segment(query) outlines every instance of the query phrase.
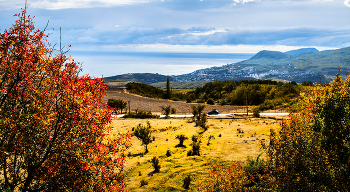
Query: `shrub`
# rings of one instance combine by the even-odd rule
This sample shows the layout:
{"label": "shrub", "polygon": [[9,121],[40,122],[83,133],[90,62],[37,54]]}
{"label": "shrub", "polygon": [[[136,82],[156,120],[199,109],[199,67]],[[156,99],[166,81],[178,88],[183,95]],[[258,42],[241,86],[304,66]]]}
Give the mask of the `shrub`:
{"label": "shrub", "polygon": [[201,141],[196,141],[198,142],[192,142],[191,147],[192,145],[192,150],[190,150],[191,152],[187,154],[191,154],[187,156],[196,156],[194,155],[200,156],[200,145]]}
{"label": "shrub", "polygon": [[189,138],[187,137],[183,134],[180,135],[176,135],[176,137],[175,138],[179,140],[179,144],[175,146],[178,147],[184,147],[183,142]]}
{"label": "shrub", "polygon": [[157,157],[153,157],[152,161],[152,165],[154,169],[155,170],[152,172],[157,173],[159,172],[161,167],[159,163],[159,159]]}
{"label": "shrub", "polygon": [[207,122],[207,114],[202,114],[200,120],[199,118],[196,122],[196,125],[202,128],[206,131],[208,128],[206,124]]}
{"label": "shrub", "polygon": [[141,187],[147,185],[148,185],[148,181],[147,181],[143,179],[140,181],[140,185]]}
{"label": "shrub", "polygon": [[136,109],[135,108],[135,113],[132,113],[124,115],[124,118],[138,118],[142,119],[149,118],[158,118],[158,116],[157,115],[153,115],[151,112],[151,111]]}
{"label": "shrub", "polygon": [[207,102],[208,105],[214,105],[215,103],[216,102],[212,99],[208,99]]}
{"label": "shrub", "polygon": [[196,126],[199,126],[206,130],[207,129],[206,125],[207,119],[207,115],[204,113],[203,112],[206,106],[204,105],[195,105],[197,106],[192,106],[192,109],[193,119],[196,123]]}
{"label": "shrub", "polygon": [[171,156],[171,151],[169,150],[167,150],[166,156],[169,157]]}
{"label": "shrub", "polygon": [[198,191],[205,192],[231,192],[229,191],[242,192],[247,191],[247,190],[244,185],[247,183],[247,179],[248,179],[246,175],[243,166],[238,162],[234,162],[230,167],[226,168],[225,166],[221,165],[211,165],[210,169],[209,170],[209,175],[208,180],[205,181],[200,183]]}
{"label": "shrub", "polygon": [[270,184],[271,179],[269,175],[269,170],[268,166],[265,161],[260,159],[261,154],[255,159],[251,157],[248,157],[247,162],[245,165],[244,169],[246,174],[248,178],[248,183],[244,186],[251,187],[264,188],[264,189],[271,188],[271,182]]}
{"label": "shrub", "polygon": [[193,135],[191,139],[193,142],[197,142],[199,138],[197,135]]}
{"label": "shrub", "polygon": [[190,150],[187,152],[187,156],[193,156],[193,152],[194,151]]}
{"label": "shrub", "polygon": [[183,185],[184,189],[189,189],[190,184],[191,180],[191,179],[190,175],[189,175],[185,177],[184,180],[184,184]]}
{"label": "shrub", "polygon": [[297,114],[292,115],[290,120],[283,120],[281,130],[272,130],[271,134],[269,151],[270,163],[274,168],[277,189],[281,191],[290,191],[296,189],[303,191],[347,191],[350,184],[350,142],[349,138],[350,130],[350,113],[349,109],[350,97],[350,79],[349,75],[344,81],[338,74],[336,79],[327,86],[314,88],[303,97],[299,102],[301,112]]}
{"label": "shrub", "polygon": [[260,108],[259,107],[255,107],[253,110],[253,116],[257,118],[260,117]]}
{"label": "shrub", "polygon": [[199,136],[197,135],[193,135],[191,139],[192,141],[191,145],[192,149],[189,151],[188,151],[187,155],[190,156],[196,156],[194,155],[200,156],[200,145],[201,141]]}
{"label": "shrub", "polygon": [[216,138],[212,135],[211,134],[208,138],[207,146],[208,145],[209,146],[210,145],[210,141],[211,139],[215,139]]}

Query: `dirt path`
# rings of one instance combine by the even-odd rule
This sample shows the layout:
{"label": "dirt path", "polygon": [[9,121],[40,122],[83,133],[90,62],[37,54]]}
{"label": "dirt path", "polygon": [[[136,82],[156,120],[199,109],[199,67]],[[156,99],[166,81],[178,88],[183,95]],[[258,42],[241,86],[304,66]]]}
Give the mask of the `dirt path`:
{"label": "dirt path", "polygon": [[[109,98],[117,99],[121,99],[125,101],[130,101],[131,111],[133,111],[136,109],[140,109],[149,110],[153,113],[161,113],[162,111],[161,106],[166,106],[170,105],[171,107],[176,109],[177,113],[187,113],[187,114],[192,112],[191,106],[196,105],[198,104],[181,102],[159,99],[154,99],[143,97],[137,95],[129,94],[122,89],[114,88],[108,88],[107,92],[107,96],[104,97],[102,101],[107,102]],[[228,113],[240,111],[244,111],[243,107],[235,106],[229,106],[211,105],[207,105],[204,112],[206,113],[214,109],[216,109],[221,113]]]}

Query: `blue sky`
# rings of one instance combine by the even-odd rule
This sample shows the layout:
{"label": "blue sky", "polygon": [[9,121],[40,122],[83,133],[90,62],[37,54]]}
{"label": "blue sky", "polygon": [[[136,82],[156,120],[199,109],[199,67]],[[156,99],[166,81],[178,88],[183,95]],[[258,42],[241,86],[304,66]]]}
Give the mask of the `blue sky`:
{"label": "blue sky", "polygon": [[[71,46],[71,51],[123,51],[156,52],[185,52],[208,53],[255,53],[261,50],[268,50],[285,51],[305,47],[315,47],[320,50],[341,48],[350,46],[350,0],[28,0],[28,14],[35,16],[36,28],[43,29],[49,20],[48,32],[55,33],[48,39],[53,43],[59,43],[59,27],[62,27],[62,44]],[[8,29],[17,18],[12,15],[20,12],[20,8],[24,8],[25,0],[0,0],[0,30]]]}

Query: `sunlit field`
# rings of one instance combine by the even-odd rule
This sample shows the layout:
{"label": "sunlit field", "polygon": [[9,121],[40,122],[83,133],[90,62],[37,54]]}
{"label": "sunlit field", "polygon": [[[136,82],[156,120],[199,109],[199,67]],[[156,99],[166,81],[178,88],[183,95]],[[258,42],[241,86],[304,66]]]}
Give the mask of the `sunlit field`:
{"label": "sunlit field", "polygon": [[[145,125],[148,120],[152,127],[152,137],[154,137],[154,141],[148,145],[149,153],[144,154],[145,148],[135,136],[130,137],[133,145],[126,153],[127,157],[125,166],[125,171],[127,178],[127,188],[131,191],[185,191],[182,185],[185,177],[189,175],[192,179],[189,191],[196,191],[198,183],[206,179],[209,165],[216,163],[219,164],[229,164],[234,161],[246,161],[248,157],[255,158],[261,154],[261,158],[266,157],[260,143],[265,143],[269,142],[269,137],[270,129],[279,127],[279,120],[253,118],[249,119],[240,118],[242,119],[208,119],[208,130],[204,132],[202,128],[198,127],[189,119],[151,119],[147,120],[139,119],[115,119],[112,123],[114,127],[110,134],[111,138],[119,132],[125,133],[126,132],[132,133],[132,129],[140,123]],[[191,149],[191,137],[194,135],[200,135],[201,140],[200,151],[200,156],[187,156],[187,152]],[[150,160],[155,156],[159,158],[161,167],[159,173],[153,173],[154,169]],[[175,147],[180,141],[174,137],[181,134],[186,135],[189,139],[185,140],[184,145],[187,147]],[[166,154],[169,149],[172,155],[167,158]],[[142,180],[149,184],[141,187]],[[208,142],[210,136],[214,137]]]}

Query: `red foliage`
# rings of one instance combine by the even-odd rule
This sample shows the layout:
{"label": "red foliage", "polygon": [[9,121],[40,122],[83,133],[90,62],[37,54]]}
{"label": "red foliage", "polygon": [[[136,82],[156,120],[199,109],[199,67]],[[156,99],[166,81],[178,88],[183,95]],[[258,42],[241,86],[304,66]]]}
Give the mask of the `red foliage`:
{"label": "red foliage", "polygon": [[35,30],[31,17],[25,17],[25,10],[20,14],[16,14],[19,18],[11,28],[0,35],[0,167],[1,171],[0,182],[1,190],[22,191],[33,190],[50,191],[54,190],[65,191],[106,191],[115,190],[120,191],[125,190],[125,181],[122,173],[124,161],[124,152],[130,145],[128,135],[120,135],[114,139],[108,139],[105,134],[110,130],[110,121],[111,111],[102,102],[102,97],[105,93],[105,86],[100,79],[93,79],[87,75],[79,76],[80,64],[65,55],[54,55],[53,50],[49,45],[45,45],[47,35],[43,31]]}

